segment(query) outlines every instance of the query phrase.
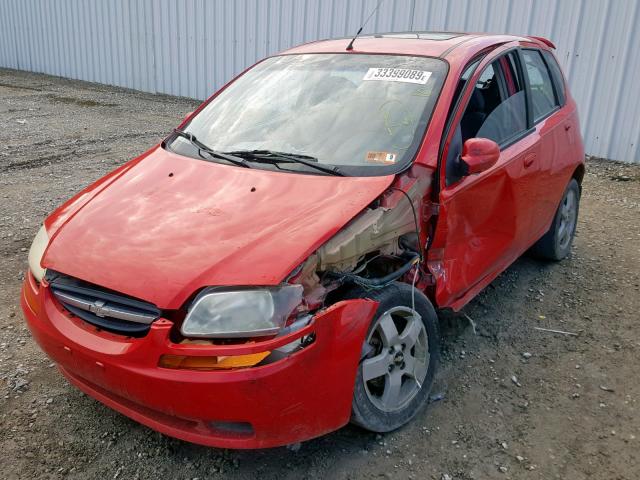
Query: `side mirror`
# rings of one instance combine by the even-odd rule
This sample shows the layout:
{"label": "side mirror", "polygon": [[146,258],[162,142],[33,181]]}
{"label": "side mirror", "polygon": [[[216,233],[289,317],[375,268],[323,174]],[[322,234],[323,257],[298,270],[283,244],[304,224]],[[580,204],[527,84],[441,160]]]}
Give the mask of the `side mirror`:
{"label": "side mirror", "polygon": [[498,144],[492,140],[484,138],[471,138],[465,141],[461,158],[462,162],[466,165],[466,175],[476,174],[489,169],[498,161],[500,154],[500,150]]}

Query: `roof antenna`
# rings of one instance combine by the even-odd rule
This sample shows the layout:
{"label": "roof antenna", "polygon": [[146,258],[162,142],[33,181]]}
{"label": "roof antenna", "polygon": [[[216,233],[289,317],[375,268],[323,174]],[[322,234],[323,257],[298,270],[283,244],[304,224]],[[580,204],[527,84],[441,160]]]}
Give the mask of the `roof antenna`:
{"label": "roof antenna", "polygon": [[363,29],[367,24],[371,18],[377,11],[384,0],[379,0],[376,6],[367,18],[359,29],[356,34],[351,40],[349,44],[346,48],[347,52],[353,50],[353,44],[356,39],[362,31]]}

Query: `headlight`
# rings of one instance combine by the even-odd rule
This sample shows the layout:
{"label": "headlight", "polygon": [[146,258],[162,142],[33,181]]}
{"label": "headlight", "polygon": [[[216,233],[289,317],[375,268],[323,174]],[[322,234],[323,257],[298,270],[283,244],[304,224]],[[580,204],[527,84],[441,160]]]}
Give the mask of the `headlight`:
{"label": "headlight", "polygon": [[285,322],[293,310],[302,300],[303,287],[299,285],[284,285],[272,288],[246,289],[230,291],[217,288],[210,288],[203,291],[195,300],[189,310],[181,328],[182,334],[186,337],[214,337],[223,338],[265,336],[275,334],[284,326]]}
{"label": "headlight", "polygon": [[28,261],[29,267],[33,275],[38,282],[41,282],[46,270],[42,268],[40,264],[41,260],[49,242],[49,237],[43,224],[36,235],[29,250]]}

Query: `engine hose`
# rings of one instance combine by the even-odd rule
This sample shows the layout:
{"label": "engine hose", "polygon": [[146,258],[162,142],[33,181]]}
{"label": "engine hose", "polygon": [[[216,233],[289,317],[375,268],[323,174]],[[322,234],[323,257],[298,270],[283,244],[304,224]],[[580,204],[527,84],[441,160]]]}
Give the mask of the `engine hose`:
{"label": "engine hose", "polygon": [[397,270],[389,274],[382,277],[372,278],[367,278],[352,274],[347,273],[345,274],[336,274],[343,278],[342,279],[351,281],[365,287],[376,288],[382,287],[401,277],[420,261],[420,254],[414,254],[408,261]]}

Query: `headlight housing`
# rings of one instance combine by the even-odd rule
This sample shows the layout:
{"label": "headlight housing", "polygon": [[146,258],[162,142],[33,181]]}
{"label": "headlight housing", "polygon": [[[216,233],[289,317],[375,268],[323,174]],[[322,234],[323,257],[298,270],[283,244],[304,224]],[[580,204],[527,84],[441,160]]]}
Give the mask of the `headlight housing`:
{"label": "headlight housing", "polygon": [[234,290],[215,288],[207,288],[195,299],[186,316],[181,328],[181,333],[186,337],[230,338],[264,336],[272,335],[278,332],[284,325],[294,308],[302,302],[303,287],[299,285],[283,285],[276,287],[250,288]]}
{"label": "headlight housing", "polygon": [[49,242],[49,238],[44,225],[42,225],[35,237],[30,248],[28,256],[28,262],[30,270],[34,277],[39,282],[41,282],[46,271],[41,266],[41,260]]}

